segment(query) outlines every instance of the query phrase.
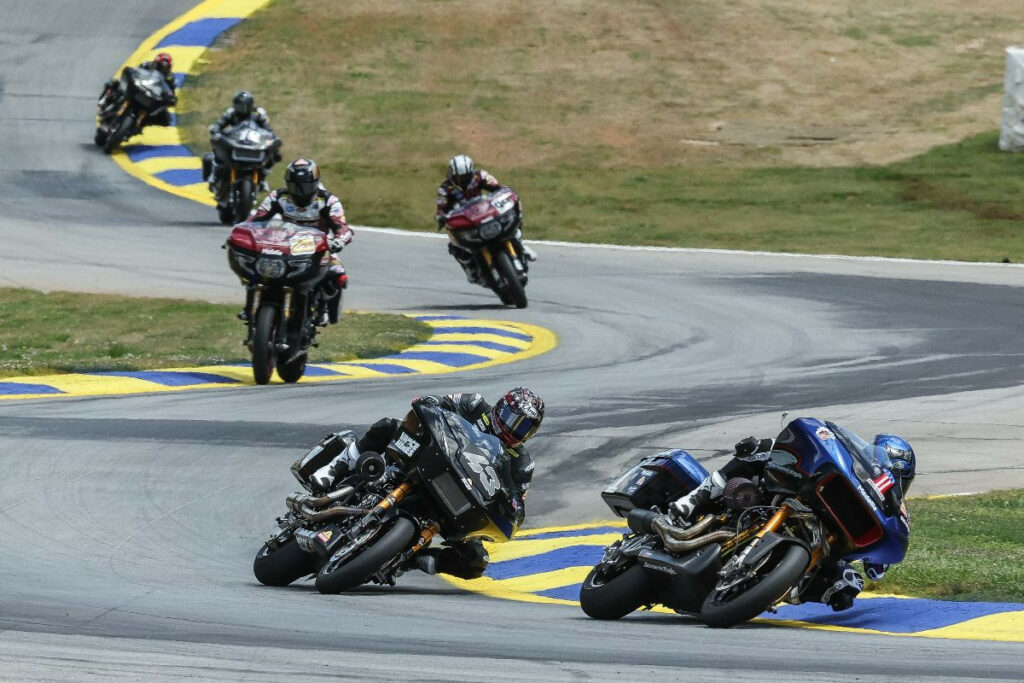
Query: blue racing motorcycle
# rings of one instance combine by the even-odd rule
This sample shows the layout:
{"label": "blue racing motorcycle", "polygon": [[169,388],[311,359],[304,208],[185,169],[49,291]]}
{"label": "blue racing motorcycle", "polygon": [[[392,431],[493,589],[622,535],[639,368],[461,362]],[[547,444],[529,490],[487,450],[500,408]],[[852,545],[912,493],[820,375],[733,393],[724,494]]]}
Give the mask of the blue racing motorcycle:
{"label": "blue racing motorcycle", "polygon": [[643,606],[661,604],[680,613],[696,615],[711,627],[727,627],[746,622],[785,599],[796,603],[825,567],[834,566],[838,560],[893,564],[904,560],[911,529],[902,491],[885,450],[867,442],[848,429],[828,421],[804,418],[791,421],[776,438],[761,475],[752,479],[730,478],[716,508],[688,527],[680,526],[666,512],[670,502],[694,489],[709,473],[685,450],[673,450],[648,457],[616,479],[601,495],[618,516],[626,517],[630,530],[605,549],[603,559],[593,568],[581,586],[580,601],[583,612],[596,619],[618,619]]}

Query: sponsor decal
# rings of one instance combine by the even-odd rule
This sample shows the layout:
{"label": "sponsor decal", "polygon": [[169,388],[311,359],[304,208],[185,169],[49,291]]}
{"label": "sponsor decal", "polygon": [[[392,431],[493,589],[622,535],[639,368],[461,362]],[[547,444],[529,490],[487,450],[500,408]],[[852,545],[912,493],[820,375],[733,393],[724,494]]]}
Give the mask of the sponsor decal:
{"label": "sponsor decal", "polygon": [[276,255],[278,256],[283,255],[283,251],[277,249],[269,248],[263,248],[261,253],[268,255]]}
{"label": "sponsor decal", "polygon": [[816,435],[820,440],[825,441],[836,438],[835,437],[832,431],[825,427],[819,427],[816,431]]}
{"label": "sponsor decal", "polygon": [[412,457],[419,447],[419,443],[410,435],[403,431],[393,442],[392,445],[394,448],[408,457]]}
{"label": "sponsor decal", "polygon": [[317,534],[317,539],[326,545],[330,541],[333,536],[333,530],[326,530]]}
{"label": "sponsor decal", "polygon": [[673,568],[662,565],[654,564],[650,564],[646,562],[640,562],[644,568],[664,573],[671,575],[676,575],[677,573]]}
{"label": "sponsor decal", "polygon": [[858,493],[861,497],[869,506],[873,510],[877,513],[881,512],[873,499],[863,487],[859,483],[855,487]]}

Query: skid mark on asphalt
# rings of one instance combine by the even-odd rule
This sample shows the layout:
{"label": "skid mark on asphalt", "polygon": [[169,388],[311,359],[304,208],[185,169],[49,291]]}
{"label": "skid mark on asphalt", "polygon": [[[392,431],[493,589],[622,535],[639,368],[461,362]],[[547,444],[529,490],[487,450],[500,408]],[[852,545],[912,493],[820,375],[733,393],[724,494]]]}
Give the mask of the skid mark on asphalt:
{"label": "skid mark on asphalt", "polygon": [[[578,607],[580,585],[590,570],[602,557],[604,546],[619,538],[626,528],[623,522],[612,522],[523,530],[508,544],[486,544],[492,560],[483,578],[469,581],[441,575],[445,580],[462,589],[501,599]],[[808,628],[900,636],[1024,642],[1024,604],[1011,603],[955,602],[864,593],[850,610],[838,613],[821,604],[782,605],[776,614],[765,614],[759,622]],[[659,607],[653,611],[674,614],[669,610]]]}
{"label": "skid mark on asphalt", "polygon": [[[518,322],[475,319],[442,315],[411,315],[433,328],[429,339],[390,356],[337,363],[310,363],[300,383],[348,380],[419,374],[440,374],[484,368],[526,359],[552,350],[558,344],[555,334],[546,328]],[[0,379],[0,400],[131,394],[246,385],[253,385],[251,365],[246,364],[158,370],[82,373]]]}
{"label": "skid mark on asphalt", "polygon": [[[157,53],[166,51],[172,55],[176,69],[175,76],[179,89],[190,74],[195,74],[202,62],[202,56],[220,34],[267,4],[270,0],[206,0],[149,36],[121,66],[133,66],[155,57]],[[150,126],[126,142],[112,157],[121,168],[134,177],[161,190],[214,207],[215,203],[202,177],[200,158],[193,155],[190,149],[184,145],[176,125],[176,117],[172,114],[170,127]]]}

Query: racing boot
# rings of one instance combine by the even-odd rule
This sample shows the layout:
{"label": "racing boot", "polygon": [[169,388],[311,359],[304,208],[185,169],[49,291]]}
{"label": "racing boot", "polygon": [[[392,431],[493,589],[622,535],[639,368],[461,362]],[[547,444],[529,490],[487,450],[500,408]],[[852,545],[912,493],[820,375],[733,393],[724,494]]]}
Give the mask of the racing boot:
{"label": "racing boot", "polygon": [[692,491],[678,499],[669,505],[670,512],[678,523],[685,527],[690,525],[694,521],[696,513],[712,501],[718,499],[725,491],[726,480],[719,470],[709,475]]}
{"label": "racing boot", "polygon": [[309,479],[313,489],[317,492],[327,491],[337,482],[353,471],[360,456],[359,450],[356,443],[350,443],[345,449],[328,463],[313,473]]}
{"label": "racing boot", "polygon": [[436,571],[464,579],[469,580],[480,578],[483,574],[489,562],[489,556],[479,538],[465,541],[447,541],[436,555]]}

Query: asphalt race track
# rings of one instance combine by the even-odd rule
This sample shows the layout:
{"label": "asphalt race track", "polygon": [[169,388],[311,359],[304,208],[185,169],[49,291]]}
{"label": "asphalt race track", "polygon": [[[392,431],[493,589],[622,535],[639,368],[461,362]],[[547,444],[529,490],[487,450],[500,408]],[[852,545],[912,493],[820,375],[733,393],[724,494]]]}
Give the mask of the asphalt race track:
{"label": "asphalt race track", "polygon": [[[491,293],[466,284],[439,239],[359,229],[344,257],[351,276],[349,307],[517,320],[547,327],[559,334],[559,347],[534,359],[462,374],[103,398],[5,401],[0,411],[0,679],[166,678],[308,680],[323,676],[392,680],[667,680],[1021,680],[1024,644],[889,637],[755,625],[715,632],[682,617],[645,613],[611,625],[590,620],[572,608],[501,601],[458,591],[437,578],[409,574],[393,590],[368,587],[345,596],[320,596],[307,582],[285,590],[260,587],[251,576],[252,558],[294,486],[287,466],[326,431],[402,413],[410,396],[468,388],[494,396],[509,385],[528,384],[546,398],[549,414],[533,449],[539,467],[529,501],[529,525],[566,524],[609,518],[597,492],[623,465],[661,448],[687,447],[714,465],[730,445],[747,434],[774,435],[783,410],[841,421],[866,435],[890,430],[907,436],[920,454],[915,494],[964,492],[1024,485],[1024,267],[969,265],[536,245],[541,258],[531,272],[529,309],[500,308]],[[192,0],[66,0],[0,4],[0,285],[239,300],[240,290],[218,248],[225,235],[212,209],[158,191],[126,175],[91,144],[95,97],[102,83],[147,35],[192,6]]]}

